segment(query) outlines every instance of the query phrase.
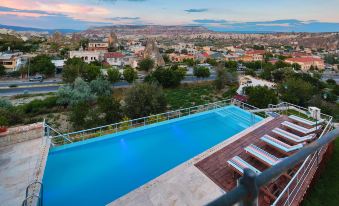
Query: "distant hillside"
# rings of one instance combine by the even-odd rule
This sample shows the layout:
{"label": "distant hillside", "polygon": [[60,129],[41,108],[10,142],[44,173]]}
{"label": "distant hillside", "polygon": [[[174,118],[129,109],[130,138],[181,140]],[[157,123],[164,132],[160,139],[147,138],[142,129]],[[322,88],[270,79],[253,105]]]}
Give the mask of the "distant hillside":
{"label": "distant hillside", "polygon": [[0,24],[0,28],[10,29],[16,31],[20,32],[29,31],[40,32],[44,32],[53,33],[57,31],[63,33],[69,33],[78,32],[81,30],[64,29],[43,29],[39,28],[25,27],[16,26],[4,25]]}

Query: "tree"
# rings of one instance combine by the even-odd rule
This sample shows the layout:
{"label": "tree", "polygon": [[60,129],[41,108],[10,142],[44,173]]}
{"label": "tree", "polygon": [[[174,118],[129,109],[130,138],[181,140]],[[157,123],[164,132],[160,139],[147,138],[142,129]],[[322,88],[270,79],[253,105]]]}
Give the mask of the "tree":
{"label": "tree", "polygon": [[111,97],[113,96],[103,96],[98,98],[98,112],[102,114],[103,114],[103,119],[106,125],[107,124],[111,124],[120,121],[123,115],[120,107],[120,103],[115,99]]}
{"label": "tree", "polygon": [[65,108],[71,103],[73,91],[72,87],[69,85],[65,85],[67,86],[63,86],[59,87],[58,91],[57,92],[57,104],[61,105]]}
{"label": "tree", "polygon": [[91,65],[85,64],[85,66],[84,66],[82,71],[81,72],[81,76],[85,81],[90,82],[93,80],[94,80],[100,75],[101,71],[100,72],[100,67],[99,67],[95,65]]}
{"label": "tree", "polygon": [[230,69],[225,69],[223,66],[223,64],[219,64],[216,71],[217,75],[216,79],[214,82],[215,87],[216,85],[216,89],[220,90],[224,89],[226,85],[231,85],[237,82],[238,78],[237,73],[233,71],[230,71]]}
{"label": "tree", "polygon": [[245,71],[245,75],[249,75],[255,77],[256,76],[256,72],[252,69],[246,69]]}
{"label": "tree", "polygon": [[76,78],[81,76],[81,74],[83,71],[86,64],[81,58],[77,58],[75,57],[67,60],[65,63],[64,70],[63,68],[62,75],[63,81],[66,83],[73,83]]}
{"label": "tree", "polygon": [[161,87],[156,84],[152,83],[151,84],[145,83],[140,84],[135,85],[127,91],[124,101],[125,101],[125,105],[124,110],[126,115],[131,118],[136,118],[158,113],[166,111],[167,102],[166,104],[166,98]]}
{"label": "tree", "polygon": [[307,101],[311,99],[313,92],[313,88],[311,84],[301,79],[296,78],[292,78],[279,85],[279,92],[282,100],[298,105],[305,106]]}
{"label": "tree", "polygon": [[188,58],[184,59],[183,58],[183,63],[184,63],[188,66],[194,66],[196,62],[192,59]]}
{"label": "tree", "polygon": [[171,62],[170,58],[167,54],[163,54],[162,56],[165,62],[166,63],[170,63]]}
{"label": "tree", "polygon": [[195,67],[193,73],[195,74],[193,75],[199,78],[206,78],[210,76],[210,71],[207,67],[199,66],[197,67]]}
{"label": "tree", "polygon": [[121,74],[118,69],[113,68],[112,70],[112,68],[107,70],[108,79],[111,83],[115,83],[119,81],[121,77]]}
{"label": "tree", "polygon": [[90,107],[88,103],[86,102],[77,102],[77,103],[72,105],[71,108],[69,118],[70,122],[71,122],[74,129],[82,129],[86,127],[86,118],[90,110]]}
{"label": "tree", "polygon": [[216,59],[212,58],[208,58],[206,61],[206,63],[207,63],[213,66],[217,66],[218,62],[217,63]]}
{"label": "tree", "polygon": [[83,102],[89,103],[94,103],[96,97],[92,92],[91,88],[90,88],[89,84],[79,77],[74,81],[74,83],[71,100],[70,102],[72,106],[73,105]]}
{"label": "tree", "polygon": [[238,64],[236,61],[226,61],[225,64],[226,69],[227,68],[231,68],[236,69]]}
{"label": "tree", "polygon": [[301,68],[301,67],[298,63],[294,63],[290,66],[296,70],[300,70]]}
{"label": "tree", "polygon": [[5,75],[6,73],[6,68],[2,65],[0,65],[0,77]]}
{"label": "tree", "polygon": [[132,68],[128,66],[126,67],[125,68],[123,72],[123,76],[125,80],[129,83],[130,83],[134,82],[137,78],[137,72]]}
{"label": "tree", "polygon": [[97,96],[111,96],[112,94],[112,90],[110,82],[106,80],[101,77],[97,78],[97,79],[90,82],[90,86],[92,94],[95,94]]}
{"label": "tree", "polygon": [[270,89],[266,86],[257,86],[255,87],[248,87],[245,89],[249,104],[253,105],[259,108],[267,108],[268,104],[277,104],[278,102],[278,100],[277,95],[273,89]]}
{"label": "tree", "polygon": [[177,65],[176,65],[169,68],[162,68],[162,67],[155,70],[149,77],[145,79],[146,82],[150,82],[155,81],[161,84],[164,88],[175,87],[181,84],[179,83],[184,79],[186,72],[186,70],[178,67]]}
{"label": "tree", "polygon": [[146,58],[144,59],[139,62],[139,66],[140,70],[142,70],[148,72],[153,69],[153,68],[155,65],[154,61],[153,60],[149,58]]}
{"label": "tree", "polygon": [[51,76],[55,74],[55,65],[51,62],[51,58],[49,56],[45,55],[39,55],[33,58],[32,59],[30,63],[30,73],[33,74],[38,74],[36,73],[42,74],[46,76]]}
{"label": "tree", "polygon": [[326,82],[330,85],[336,85],[336,81],[333,79],[327,79]]}

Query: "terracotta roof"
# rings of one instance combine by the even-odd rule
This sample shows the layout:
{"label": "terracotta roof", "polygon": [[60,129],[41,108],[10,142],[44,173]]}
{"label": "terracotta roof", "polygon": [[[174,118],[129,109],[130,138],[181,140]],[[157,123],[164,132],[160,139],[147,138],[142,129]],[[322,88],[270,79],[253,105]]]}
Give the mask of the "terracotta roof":
{"label": "terracotta roof", "polygon": [[105,60],[107,58],[123,58],[125,55],[119,52],[108,52],[110,53],[105,53],[104,56]]}
{"label": "terracotta roof", "polygon": [[309,63],[311,63],[317,61],[319,62],[323,62],[323,60],[319,58],[311,57],[298,57],[294,58],[289,58],[284,61],[296,62]]}
{"label": "terracotta roof", "polygon": [[265,54],[265,50],[249,50],[251,51],[246,51],[246,54],[249,55],[257,55],[255,54],[260,55],[264,55]]}
{"label": "terracotta roof", "polygon": [[234,99],[244,102],[247,102],[248,101],[248,97],[243,95],[236,94],[234,97]]}

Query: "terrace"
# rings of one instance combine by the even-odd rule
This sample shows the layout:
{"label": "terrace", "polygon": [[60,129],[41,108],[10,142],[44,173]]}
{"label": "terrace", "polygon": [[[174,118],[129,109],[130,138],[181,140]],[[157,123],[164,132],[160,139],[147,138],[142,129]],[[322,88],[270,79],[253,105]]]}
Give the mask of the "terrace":
{"label": "terrace", "polygon": [[[251,156],[245,152],[244,148],[252,144],[254,144],[259,147],[278,158],[284,158],[291,154],[282,153],[264,143],[259,139],[266,134],[276,138],[276,134],[272,133],[273,128],[281,127],[281,123],[289,119],[288,115],[293,114],[300,117],[312,119],[306,108],[302,108],[292,104],[284,103],[277,105],[272,105],[268,108],[263,110],[233,99],[170,112],[91,129],[67,134],[61,134],[46,125],[46,135],[51,141],[51,147],[84,140],[107,134],[114,133],[163,121],[191,115],[215,109],[229,105],[235,105],[251,113],[249,122],[253,121],[254,115],[259,115],[265,117],[265,119],[209,149],[189,160],[183,163],[109,204],[110,205],[148,205],[169,204],[173,205],[177,204],[198,205],[206,204],[231,190],[237,185],[238,180],[241,175],[236,174],[227,164],[227,160],[237,155],[261,171],[266,171],[269,167]],[[259,205],[297,205],[301,202],[318,167],[321,163],[322,158],[326,152],[327,145],[322,150],[307,157],[304,162],[291,169],[260,190],[259,200]],[[322,114],[320,117],[326,121],[322,130],[317,132],[317,138],[321,138],[327,133],[332,130],[332,117]],[[279,113],[276,117],[270,117],[266,114]]]}

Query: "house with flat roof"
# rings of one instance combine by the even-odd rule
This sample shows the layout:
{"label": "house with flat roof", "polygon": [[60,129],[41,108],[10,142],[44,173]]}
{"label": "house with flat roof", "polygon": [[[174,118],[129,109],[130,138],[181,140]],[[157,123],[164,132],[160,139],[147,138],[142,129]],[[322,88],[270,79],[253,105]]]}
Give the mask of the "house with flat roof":
{"label": "house with flat roof", "polygon": [[24,62],[23,57],[23,53],[21,52],[16,52],[14,53],[0,53],[0,65],[3,65],[6,69],[9,72],[18,70],[22,65],[23,67]]}

